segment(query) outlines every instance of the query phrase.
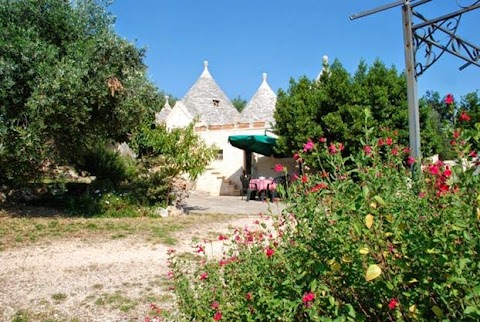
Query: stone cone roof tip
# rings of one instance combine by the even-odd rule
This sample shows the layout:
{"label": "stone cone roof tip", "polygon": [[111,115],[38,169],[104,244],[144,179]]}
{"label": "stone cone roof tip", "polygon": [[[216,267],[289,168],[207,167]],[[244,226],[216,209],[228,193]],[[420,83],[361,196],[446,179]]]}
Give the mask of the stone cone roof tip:
{"label": "stone cone roof tip", "polygon": [[169,97],[167,94],[165,97],[165,104],[161,110],[155,114],[155,123],[158,124],[165,122],[169,114],[171,113],[172,109],[172,108],[169,103]]}
{"label": "stone cone roof tip", "polygon": [[262,82],[261,84],[252,98],[247,104],[245,108],[241,114],[241,118],[243,122],[248,122],[263,121],[267,123],[267,124],[274,123],[274,119],[273,115],[275,110],[276,105],[277,97],[275,93],[271,88],[268,83],[267,78],[267,74],[263,72],[262,77]]}
{"label": "stone cone roof tip", "polygon": [[211,75],[208,69],[208,61],[204,61],[204,69],[201,75],[189,90],[182,100],[183,103],[192,116],[199,116],[201,122],[210,125],[219,125],[236,123],[239,118],[239,114],[229,99],[221,89]]}

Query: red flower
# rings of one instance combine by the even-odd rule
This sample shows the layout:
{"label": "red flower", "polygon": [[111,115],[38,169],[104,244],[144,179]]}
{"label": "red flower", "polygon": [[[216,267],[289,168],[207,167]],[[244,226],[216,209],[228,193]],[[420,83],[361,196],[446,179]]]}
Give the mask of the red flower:
{"label": "red flower", "polygon": [[456,139],[460,137],[460,132],[456,130],[453,132],[453,138]]}
{"label": "red flower", "polygon": [[219,307],[219,303],[216,301],[214,301],[211,306],[212,309],[217,310]]}
{"label": "red flower", "polygon": [[378,141],[378,146],[383,146],[385,143],[383,139],[381,138],[379,138]]}
{"label": "red flower", "polygon": [[252,299],[252,295],[249,291],[246,295],[246,299],[247,301],[251,301]]}
{"label": "red flower", "polygon": [[273,256],[275,252],[275,250],[269,247],[267,247],[266,250],[266,256],[269,257]]}
{"label": "red flower", "polygon": [[320,143],[324,143],[328,140],[324,137],[321,137],[319,140]]}
{"label": "red flower", "polygon": [[299,158],[299,154],[297,153],[296,152],[293,156],[294,160],[298,160]]}
{"label": "red flower", "polygon": [[418,197],[420,198],[424,198],[426,195],[426,193],[424,192],[419,192]]}
{"label": "red flower", "polygon": [[452,174],[452,172],[450,168],[448,167],[447,166],[443,173],[443,175],[447,178],[451,176]]}
{"label": "red flower", "polygon": [[364,148],[364,151],[366,155],[370,155],[372,152],[372,148],[368,145],[367,144]]}
{"label": "red flower", "polygon": [[396,299],[392,298],[389,303],[388,305],[389,309],[393,310],[397,307],[399,303]]}
{"label": "red flower", "polygon": [[460,121],[464,121],[467,122],[471,120],[471,117],[464,111],[463,111],[460,116],[459,119]]}
{"label": "red flower", "polygon": [[214,314],[213,319],[216,321],[218,321],[222,319],[222,313],[219,311],[218,311]]}
{"label": "red flower", "polygon": [[407,163],[409,166],[415,163],[415,158],[411,156],[409,156],[407,160]]}
{"label": "red flower", "polygon": [[335,145],[334,144],[330,144],[329,149],[330,154],[336,154],[338,151]]}
{"label": "red flower", "polygon": [[277,172],[283,172],[284,170],[284,169],[283,165],[279,164],[276,164],[274,168],[274,171]]}
{"label": "red flower", "polygon": [[454,100],[453,95],[451,94],[447,94],[447,95],[445,99],[445,103],[448,105],[453,104]]}
{"label": "red flower", "polygon": [[315,294],[312,292],[308,292],[310,293],[305,293],[303,297],[302,296],[302,300],[304,304],[307,308],[310,307],[311,307],[312,303],[313,302],[315,298]]}
{"label": "red flower", "polygon": [[204,273],[201,273],[199,278],[201,279],[199,280],[206,280],[208,278],[208,274],[207,272],[203,272]]}
{"label": "red flower", "polygon": [[434,165],[429,165],[429,173],[433,175],[438,175],[439,171],[439,170],[438,166]]}
{"label": "red flower", "polygon": [[468,156],[473,158],[477,157],[477,155],[476,151],[471,151]]}
{"label": "red flower", "polygon": [[392,145],[393,143],[393,142],[392,138],[388,137],[386,140],[386,144],[388,145]]}
{"label": "red flower", "polygon": [[308,177],[305,175],[303,175],[301,179],[302,183],[306,183],[308,181]]}
{"label": "red flower", "polygon": [[398,150],[395,148],[393,148],[391,152],[392,155],[394,156],[398,155]]}
{"label": "red flower", "polygon": [[310,189],[310,192],[316,192],[323,189],[325,189],[329,186],[327,184],[322,182],[323,183],[320,183],[316,185]]}
{"label": "red flower", "polygon": [[312,150],[314,148],[314,144],[310,138],[303,146],[304,153],[305,152]]}
{"label": "red flower", "polygon": [[197,251],[195,252],[200,253],[204,253],[205,255],[205,251],[203,246],[201,245],[197,245]]}

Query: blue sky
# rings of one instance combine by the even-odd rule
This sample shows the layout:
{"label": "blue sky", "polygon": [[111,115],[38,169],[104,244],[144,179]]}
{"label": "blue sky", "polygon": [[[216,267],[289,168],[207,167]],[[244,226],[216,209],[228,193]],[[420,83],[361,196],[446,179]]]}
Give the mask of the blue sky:
{"label": "blue sky", "polygon": [[[313,79],[321,69],[322,55],[328,55],[331,61],[337,58],[350,73],[354,73],[362,58],[370,65],[377,57],[388,66],[394,66],[401,72],[404,68],[403,38],[400,7],[356,20],[349,20],[350,15],[388,3],[393,0],[332,0],[328,1],[312,0],[142,0],[117,0],[109,9],[116,18],[115,30],[121,36],[147,49],[146,62],[150,79],[162,90],[181,99],[203,71],[203,61],[208,60],[211,74],[229,98],[241,97],[248,101],[260,85],[263,71],[268,74],[268,82],[276,93],[279,88],[288,89],[290,77],[296,79],[304,75]],[[473,65],[462,71],[457,70],[465,62],[446,53],[418,79],[420,97],[428,90],[438,91],[443,96],[451,92],[457,97],[480,89],[480,68]],[[480,47],[480,8],[464,15],[457,34]],[[416,9],[427,18],[434,18],[459,9],[456,0],[433,0]],[[476,0],[458,0],[462,4],[471,4]],[[419,53],[417,59],[423,58]]]}

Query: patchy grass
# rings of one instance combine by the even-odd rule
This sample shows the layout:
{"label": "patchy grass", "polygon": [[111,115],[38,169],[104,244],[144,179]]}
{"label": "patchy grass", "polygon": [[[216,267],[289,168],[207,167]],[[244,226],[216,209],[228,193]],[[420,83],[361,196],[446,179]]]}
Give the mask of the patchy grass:
{"label": "patchy grass", "polygon": [[117,239],[132,236],[144,239],[155,244],[160,243],[173,246],[178,242],[178,233],[201,224],[212,222],[223,222],[231,220],[237,216],[216,214],[177,216],[179,217],[157,218],[142,217],[132,218],[77,218],[56,216],[50,217],[37,217],[33,216],[23,217],[12,216],[4,211],[0,213],[0,251],[11,248],[62,239],[78,238],[91,240],[97,238]]}

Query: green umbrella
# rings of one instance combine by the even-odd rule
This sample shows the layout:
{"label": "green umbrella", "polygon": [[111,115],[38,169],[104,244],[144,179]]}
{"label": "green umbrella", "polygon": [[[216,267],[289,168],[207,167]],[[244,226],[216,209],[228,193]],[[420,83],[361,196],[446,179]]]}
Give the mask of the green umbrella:
{"label": "green umbrella", "polygon": [[229,143],[233,146],[246,151],[258,153],[267,156],[273,156],[277,158],[281,158],[288,157],[284,154],[275,152],[274,148],[276,144],[277,139],[273,137],[264,135],[234,135],[228,137]]}

